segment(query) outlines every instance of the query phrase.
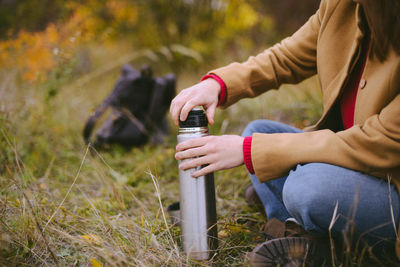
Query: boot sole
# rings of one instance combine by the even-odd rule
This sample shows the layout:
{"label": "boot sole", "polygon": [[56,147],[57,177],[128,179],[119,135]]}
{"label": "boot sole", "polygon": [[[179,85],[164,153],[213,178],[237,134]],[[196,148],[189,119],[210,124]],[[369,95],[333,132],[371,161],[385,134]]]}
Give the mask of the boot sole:
{"label": "boot sole", "polygon": [[283,238],[279,238],[267,241],[257,246],[251,254],[251,266],[256,267],[280,266],[281,267],[296,267],[305,266],[309,267],[318,266],[323,266],[324,259],[318,251],[318,247],[315,241],[302,237],[285,237]]}

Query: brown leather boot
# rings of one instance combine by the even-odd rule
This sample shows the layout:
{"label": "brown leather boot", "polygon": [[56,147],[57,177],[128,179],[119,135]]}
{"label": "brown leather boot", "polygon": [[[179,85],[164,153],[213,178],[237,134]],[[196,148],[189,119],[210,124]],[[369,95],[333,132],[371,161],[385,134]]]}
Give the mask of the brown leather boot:
{"label": "brown leather boot", "polygon": [[259,245],[252,251],[250,259],[251,265],[255,267],[264,266],[285,266],[290,267],[299,266],[323,266],[321,265],[329,266],[329,243],[327,239],[315,237],[309,233],[300,225],[293,221],[287,221],[284,223],[272,217],[264,226],[262,230],[269,240]]}

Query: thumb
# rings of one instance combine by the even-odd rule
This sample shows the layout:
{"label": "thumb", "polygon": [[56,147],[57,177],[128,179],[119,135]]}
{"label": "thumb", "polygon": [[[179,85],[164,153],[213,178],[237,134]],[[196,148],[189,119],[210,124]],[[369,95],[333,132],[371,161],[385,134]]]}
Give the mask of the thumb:
{"label": "thumb", "polygon": [[206,114],[209,124],[212,125],[214,124],[214,117],[217,104],[214,104],[210,105],[210,106],[206,108]]}

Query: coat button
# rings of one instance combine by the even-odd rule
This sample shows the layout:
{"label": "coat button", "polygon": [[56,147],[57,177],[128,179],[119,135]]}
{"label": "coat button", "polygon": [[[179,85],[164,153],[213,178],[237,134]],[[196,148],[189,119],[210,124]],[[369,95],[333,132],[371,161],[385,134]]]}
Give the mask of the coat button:
{"label": "coat button", "polygon": [[366,86],[367,81],[365,79],[361,79],[360,81],[359,88],[362,89]]}

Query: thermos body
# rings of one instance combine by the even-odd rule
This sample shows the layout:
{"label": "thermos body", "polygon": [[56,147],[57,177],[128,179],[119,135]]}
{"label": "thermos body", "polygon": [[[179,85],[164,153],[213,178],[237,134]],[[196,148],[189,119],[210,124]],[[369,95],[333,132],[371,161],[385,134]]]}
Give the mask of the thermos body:
{"label": "thermos body", "polygon": [[[198,178],[194,178],[190,175],[197,169],[193,168],[185,171],[179,169],[180,203],[181,227],[182,234],[183,248],[189,257],[196,260],[205,260],[210,259],[211,251],[217,249],[217,242],[216,207],[215,196],[214,177],[212,173]],[[195,138],[199,138],[208,135],[208,127],[188,127],[184,128],[181,126],[179,133],[177,137],[179,143]]]}

